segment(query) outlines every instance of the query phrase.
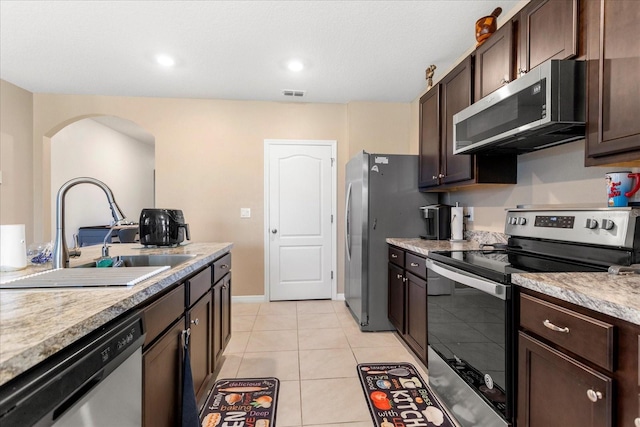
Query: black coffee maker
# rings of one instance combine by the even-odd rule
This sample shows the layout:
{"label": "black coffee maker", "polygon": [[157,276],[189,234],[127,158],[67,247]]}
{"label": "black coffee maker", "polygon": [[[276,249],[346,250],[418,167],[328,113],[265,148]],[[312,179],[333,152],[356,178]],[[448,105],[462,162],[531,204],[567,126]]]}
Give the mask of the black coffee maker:
{"label": "black coffee maker", "polygon": [[426,234],[419,237],[429,240],[447,240],[451,238],[451,205],[435,204],[421,207],[426,224]]}

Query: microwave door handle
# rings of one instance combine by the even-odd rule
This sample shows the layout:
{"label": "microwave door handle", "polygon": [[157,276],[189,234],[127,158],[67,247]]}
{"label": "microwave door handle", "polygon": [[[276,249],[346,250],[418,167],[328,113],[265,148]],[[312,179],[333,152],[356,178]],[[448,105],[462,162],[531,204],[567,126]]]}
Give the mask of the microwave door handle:
{"label": "microwave door handle", "polygon": [[503,300],[507,300],[507,286],[502,284],[483,279],[476,276],[467,274],[457,269],[450,269],[451,267],[446,268],[442,266],[430,259],[427,259],[426,264],[427,268],[442,276],[497,297]]}

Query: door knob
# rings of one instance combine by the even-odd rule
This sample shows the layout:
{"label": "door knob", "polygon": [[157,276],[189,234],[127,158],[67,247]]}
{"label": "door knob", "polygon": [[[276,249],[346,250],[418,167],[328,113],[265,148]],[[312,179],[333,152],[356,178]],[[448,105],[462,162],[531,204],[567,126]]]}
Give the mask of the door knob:
{"label": "door knob", "polygon": [[601,392],[592,390],[593,389],[589,389],[588,391],[587,389],[587,395],[589,400],[594,403],[603,398],[603,396]]}
{"label": "door knob", "polygon": [[276,234],[277,232],[277,228],[276,230],[275,228],[271,230],[272,234]]}
{"label": "door knob", "polygon": [[198,325],[199,323],[199,319],[197,318],[195,319],[190,321],[191,324]]}

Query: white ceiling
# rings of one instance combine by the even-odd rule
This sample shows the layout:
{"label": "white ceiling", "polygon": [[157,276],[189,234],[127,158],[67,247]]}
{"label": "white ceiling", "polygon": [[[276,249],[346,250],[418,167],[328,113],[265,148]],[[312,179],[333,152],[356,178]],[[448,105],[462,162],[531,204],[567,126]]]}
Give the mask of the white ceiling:
{"label": "white ceiling", "polygon": [[[437,66],[436,79],[475,44],[474,22],[498,6],[502,7],[504,17],[520,0],[333,1],[51,1],[0,0],[0,78],[32,92],[129,96],[294,101],[282,95],[284,89],[305,90],[307,95],[295,101],[344,103],[354,101],[411,102],[426,88],[425,70],[431,63]],[[161,52],[176,58],[176,66],[166,70],[155,63],[155,56]],[[305,63],[305,69],[298,73],[290,72],[284,64],[294,57]]]}

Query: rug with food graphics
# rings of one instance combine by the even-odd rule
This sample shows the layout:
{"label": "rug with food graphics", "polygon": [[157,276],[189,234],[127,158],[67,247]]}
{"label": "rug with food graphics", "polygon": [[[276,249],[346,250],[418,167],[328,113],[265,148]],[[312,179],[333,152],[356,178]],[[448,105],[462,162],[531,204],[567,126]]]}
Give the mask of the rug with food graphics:
{"label": "rug with food graphics", "polygon": [[278,378],[257,378],[223,379],[217,381],[208,397],[200,415],[201,427],[229,426],[274,427],[275,423],[279,382]]}
{"label": "rug with food graphics", "polygon": [[390,363],[386,364],[359,364],[357,368],[360,380],[374,423],[375,427],[435,426],[440,427],[455,427],[454,423],[413,365],[408,363]]}

